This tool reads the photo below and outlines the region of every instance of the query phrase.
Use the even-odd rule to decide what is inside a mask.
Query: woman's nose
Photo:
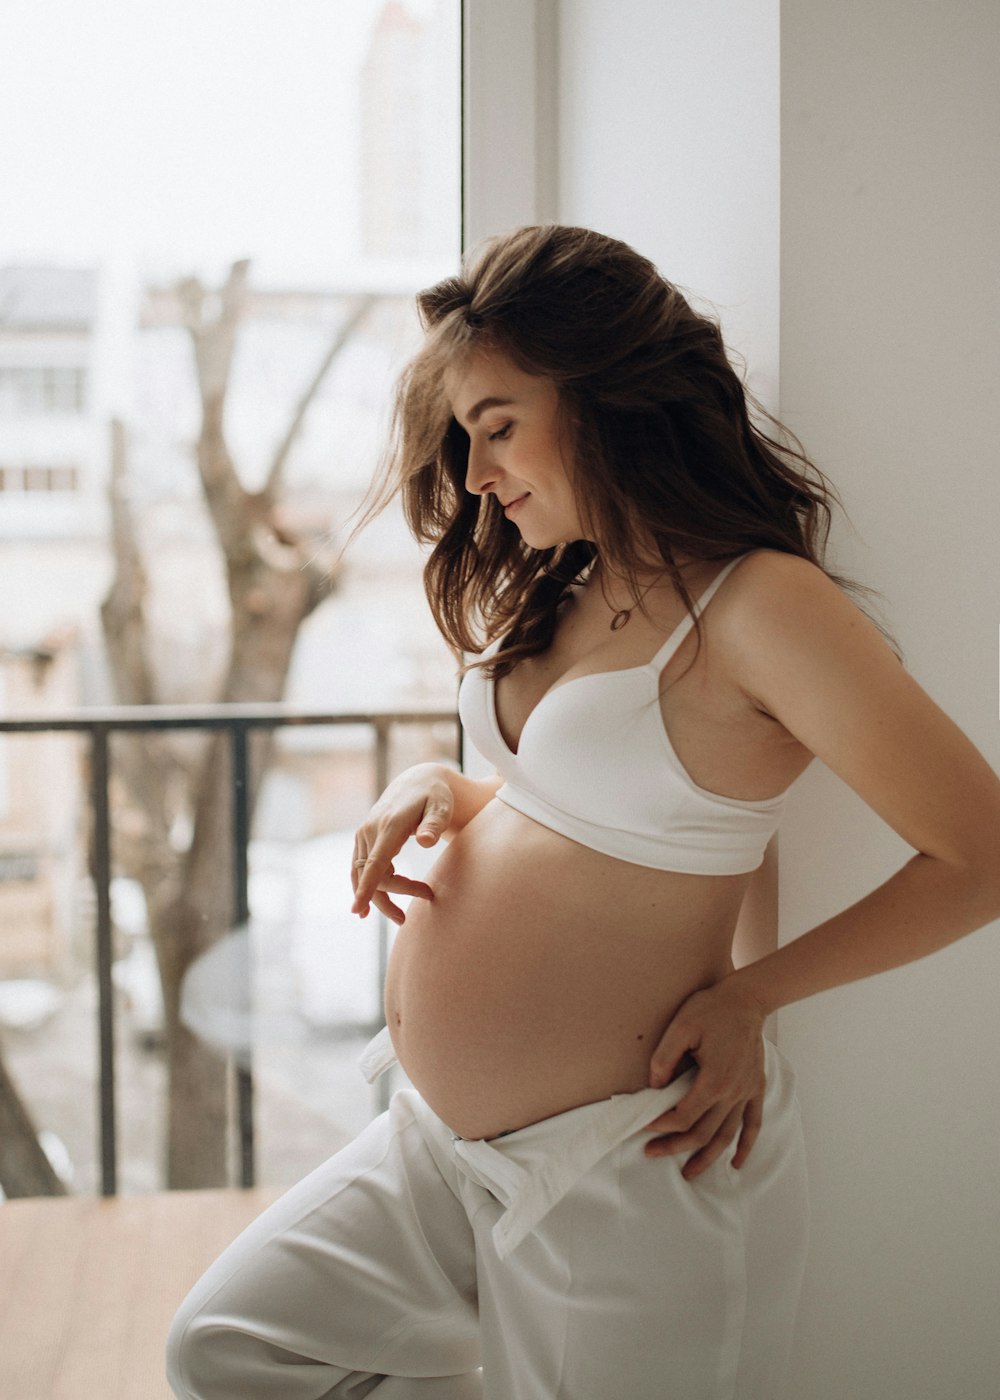
[[[484,494],[494,488],[497,473],[489,451],[484,443],[470,444],[465,483],[467,491],[476,494]]]

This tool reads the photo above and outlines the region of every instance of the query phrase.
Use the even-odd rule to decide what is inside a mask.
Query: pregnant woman
[[[763,433],[715,326],[627,245],[585,230],[546,225],[490,241],[453,277],[418,298],[427,339],[400,382],[394,440],[370,512],[401,490],[412,531],[432,547],[424,575],[431,608],[448,643],[469,657],[459,700],[466,732],[497,773],[481,780],[425,763],[393,780],[355,836],[355,912],[380,909],[398,924],[385,990],[386,1025],[362,1060],[370,1080],[398,1060],[411,1082],[361,1135],[264,1214],[215,1264],[181,1308],[170,1339],[170,1382],[185,1400],[399,1400],[776,1400],[791,1339],[806,1243],[805,1168],[792,1070],[762,1032],[775,1008],[928,954],[1000,915],[1000,781],[968,740],[908,675],[891,646],[822,563],[832,492],[785,432]],[[755,961],[742,945],[788,788],[816,755],[845,781],[915,850],[894,877],[841,914]],[[393,862],[410,837],[443,850],[424,882],[408,878]]]

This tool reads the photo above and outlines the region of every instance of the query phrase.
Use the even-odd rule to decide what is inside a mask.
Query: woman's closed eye
[[[487,436],[490,441],[504,440],[508,437],[513,425],[509,422]]]

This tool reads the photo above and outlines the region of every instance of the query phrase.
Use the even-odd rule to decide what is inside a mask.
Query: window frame
[[[555,220],[558,215],[557,166],[557,0],[462,0],[462,124],[462,247],[464,252],[489,236],[521,225]]]

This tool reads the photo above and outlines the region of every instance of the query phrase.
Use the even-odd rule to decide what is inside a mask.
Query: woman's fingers
[[[731,1144],[743,1122],[744,1106],[740,1105],[727,1112],[716,1110],[706,1114],[690,1131],[667,1138],[659,1138],[646,1146],[646,1155],[652,1157],[692,1152],[681,1172],[686,1180],[693,1180],[714,1163]]]
[[[732,1113],[731,1107],[716,1104],[686,1130],[663,1133],[658,1120],[646,1130],[659,1133],[646,1147],[647,1156],[667,1155],[675,1155],[700,1149],[712,1140],[719,1129]]]
[[[356,844],[354,855],[352,859],[351,876],[352,887],[356,895],[361,877],[361,872],[367,863],[367,856],[363,855],[359,856]]]
[[[382,882],[371,895],[370,903],[397,924],[401,924],[406,920],[403,911],[388,898],[389,893],[429,899],[433,899],[433,892],[427,884],[397,875]]]
[[[689,1157],[682,1170],[682,1174],[687,1181],[693,1180],[709,1167],[730,1148],[742,1122],[742,1105],[731,1111],[726,1117],[706,1145]]]
[[[358,843],[358,838],[356,838],[354,855],[352,859],[351,880],[355,896],[355,900],[352,907],[354,912],[360,912],[360,905],[367,901],[370,882],[366,881],[365,877],[370,864],[370,857],[364,849],[359,850]],[[367,896],[362,898],[360,893],[364,887]]]
[[[749,1154],[760,1130],[764,1092],[763,1084],[756,1092],[745,1089],[734,1104],[734,1095],[740,1093],[739,1089],[713,1087],[702,1070],[687,1094],[673,1107],[646,1125],[646,1131],[659,1135],[646,1147],[647,1155],[655,1156],[693,1152],[684,1170],[685,1177],[691,1179],[712,1163],[739,1132],[740,1138],[732,1165],[741,1166]]]
[[[383,891],[376,890],[371,899],[371,904],[393,922],[400,926],[403,922],[405,917],[402,910],[395,905]],[[367,916],[367,907],[362,914],[362,918]]]
[[[396,876],[393,861],[406,839],[405,835],[391,836],[387,833],[379,833],[370,842],[363,828],[356,838],[356,852],[352,865],[352,879],[355,895],[352,911],[364,915],[375,891]]]
[[[433,899],[433,892],[430,886],[424,882],[401,875],[395,874],[380,883],[379,888],[393,893],[428,899]]]
[[[411,821],[396,820],[371,830],[360,829],[355,838],[355,850],[352,862],[352,875],[356,894],[361,893],[368,898],[376,887],[395,875],[393,862],[411,835],[415,835]]]
[[[418,843],[425,847],[434,845],[448,827],[452,817],[454,802],[449,793],[447,797],[429,797],[426,803],[415,836]]]
[[[714,1110],[729,1111],[721,1107],[726,1090],[722,1084],[714,1085],[711,1078],[704,1069],[700,1068],[688,1090],[677,1103],[650,1123],[648,1128],[676,1138],[691,1131]],[[735,1094],[730,1086],[728,1097],[730,1107]]]
[[[746,1106],[742,1118],[742,1128],[736,1152],[732,1160],[732,1165],[736,1168],[741,1167],[747,1158],[760,1132],[763,1116],[763,1094],[751,1100]]]
[[[352,858],[351,877],[354,899],[351,911],[365,918],[372,904],[396,923],[403,923],[403,911],[386,896],[396,894],[431,899],[433,895],[429,885],[397,874],[393,862],[411,836],[424,848],[434,846],[447,830],[452,817],[454,801],[449,785],[441,779],[427,783],[427,776],[416,769],[401,776],[391,783],[356,834]]]
[[[392,862],[383,865],[373,856],[369,856],[362,867],[359,856],[352,871],[352,879],[355,895],[352,911],[366,917],[370,903],[397,923],[404,922],[403,911],[385,897],[390,893],[427,899],[433,899],[432,888],[424,882],[396,873]]]

